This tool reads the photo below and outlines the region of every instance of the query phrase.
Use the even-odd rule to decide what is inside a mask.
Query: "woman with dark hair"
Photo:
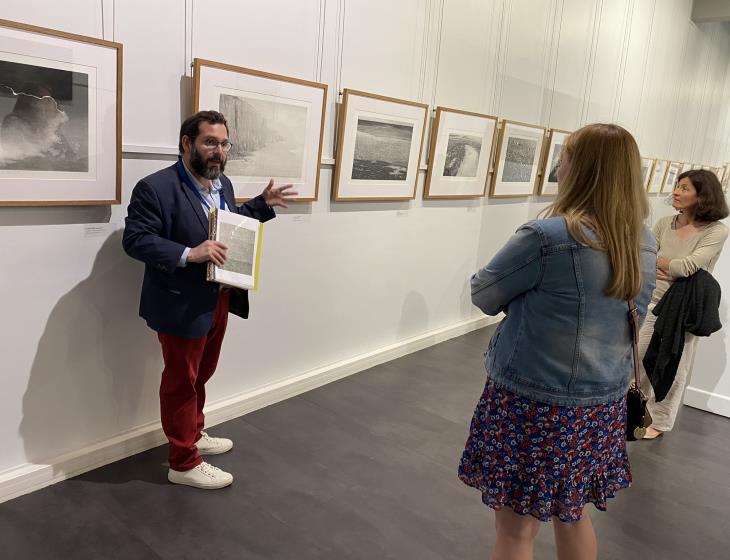
[[[701,269],[711,273],[728,236],[728,228],[720,221],[730,214],[719,180],[715,174],[706,170],[690,170],[679,175],[672,196],[672,205],[680,214],[659,219],[653,229],[658,248],[657,275],[656,288],[653,293],[646,320],[640,332],[639,347],[640,356],[644,356],[651,339],[657,317],[651,312],[677,278],[689,277]],[[644,439],[653,439],[672,429],[692,367],[698,337],[687,332],[681,357],[671,389],[662,401],[656,402],[648,377],[642,367],[642,388],[650,396],[649,409],[654,423],[648,428]]]
[[[607,500],[632,482],[625,441],[626,395],[633,366],[632,336],[629,321],[629,300],[643,317],[654,287],[656,264],[655,241],[645,223],[649,207],[642,183],[638,145],[628,131],[614,124],[591,124],[571,134],[565,144],[558,170],[558,195],[543,218],[524,224],[491,261],[471,278],[472,302],[488,315],[507,314],[489,343],[485,365],[489,376],[473,416],[469,436],[458,468],[461,481],[480,491],[483,503],[495,510],[496,535],[492,560],[531,560],[540,522],[552,521],[559,560],[596,560],[598,547],[590,516],[583,509],[588,502],[605,511]]]

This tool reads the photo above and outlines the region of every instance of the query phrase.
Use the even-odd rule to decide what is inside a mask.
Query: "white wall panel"
[[[181,105],[188,100],[181,93],[187,85],[183,80],[186,74],[185,35],[185,3],[178,0],[126,0],[117,4],[114,25],[116,41],[124,43],[123,109],[123,145],[158,146],[176,148],[182,114],[187,115],[191,108]]]
[[[425,54],[424,38],[429,2],[425,0],[355,0],[345,2],[342,54],[341,87],[362,90],[389,96],[419,101],[419,88],[422,69],[422,59]]]
[[[545,82],[548,70],[549,50],[548,45],[552,34],[549,26],[554,20],[554,1],[537,2],[530,0],[513,0],[507,3],[501,48],[502,56],[500,67],[501,81],[497,106],[498,116],[529,123],[540,124],[542,113]]]
[[[111,40],[112,37],[102,37],[102,0],[72,0],[61,2],[29,2],[25,0],[3,0],[0,4],[0,19],[3,19],[45,27],[62,31]],[[111,18],[111,13],[106,15]]]
[[[630,24],[628,41],[625,56],[624,72],[620,79],[620,87],[617,104],[616,121],[625,127],[633,133],[637,131],[643,89],[646,81],[646,72],[652,25],[655,10],[656,0],[634,0],[633,9],[630,15]]]
[[[594,28],[596,0],[563,0],[560,15],[557,24],[559,28],[559,40],[557,48],[557,59],[553,85],[551,108],[548,125],[553,128],[568,130],[576,130],[580,124],[585,90],[588,76],[591,44]]]
[[[584,123],[603,122],[611,121],[614,114],[620,80],[620,72],[622,68],[622,55],[627,35],[627,18],[631,4],[630,0],[602,0],[596,42],[594,46],[595,52],[586,101],[586,107]]]
[[[638,134],[639,145],[643,155],[661,158],[670,157],[672,132],[674,127],[674,120],[680,88],[680,84],[676,77],[678,68],[675,62],[682,56],[683,42],[682,38],[689,19],[680,16],[689,10],[687,0],[670,0],[657,5],[654,15],[650,47],[646,70],[647,80],[643,89],[643,93]]]
[[[435,105],[442,105],[471,111],[491,113],[493,109],[493,99],[497,77],[496,73],[501,6],[494,2],[486,2],[482,0],[445,0],[442,25],[438,64],[438,75]]]
[[[284,0],[268,0],[264,2],[253,0],[199,0],[193,2],[192,25],[192,56],[311,80],[316,80],[317,70],[321,0],[299,0],[295,2]]]

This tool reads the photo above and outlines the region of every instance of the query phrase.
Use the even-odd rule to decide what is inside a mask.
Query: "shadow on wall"
[[[397,340],[400,341],[413,337],[428,331],[429,327],[429,311],[424,297],[421,293],[411,290],[407,294],[402,306],[397,336]]]
[[[23,399],[23,417],[19,431],[23,439],[27,461],[36,462],[82,448],[154,420],[158,418],[157,390],[161,368],[161,361],[156,337],[138,316],[138,300],[143,268],[125,255],[121,247],[121,231],[117,231],[106,240],[97,255],[90,275],[61,298],[50,314],[33,362],[28,386]]]

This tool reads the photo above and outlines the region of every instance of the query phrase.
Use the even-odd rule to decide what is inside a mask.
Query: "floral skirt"
[[[472,420],[468,439],[459,466],[459,477],[464,483],[481,491],[483,503],[495,509],[508,507],[519,514],[529,514],[544,522],[555,516],[565,522],[579,521],[586,503],[592,503],[600,510],[606,510],[606,500],[631,484],[630,466],[626,450],[625,433],[626,399],[592,406],[564,407],[537,402],[518,395],[488,379]]]

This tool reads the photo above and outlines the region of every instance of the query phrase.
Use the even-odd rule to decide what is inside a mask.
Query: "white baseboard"
[[[730,418],[730,397],[716,393],[714,393],[699,389],[689,386],[686,390],[683,404],[709,412]]]
[[[497,322],[499,318],[479,317],[420,335],[374,351],[312,370],[291,378],[271,384],[212,403],[206,409],[206,423],[211,426],[236,418],[264,407],[287,399],[356,373]],[[159,422],[153,422],[103,441],[51,459],[42,464],[28,463],[0,472],[0,503],[34,491],[163,444],[166,440]]]

